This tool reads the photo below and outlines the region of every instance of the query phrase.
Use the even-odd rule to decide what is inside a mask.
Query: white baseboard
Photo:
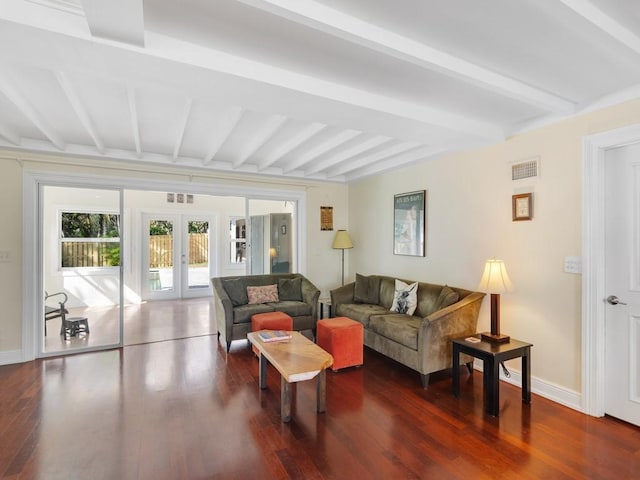
[[[580,392],[568,389],[532,376],[531,379],[531,392],[555,402],[584,413],[582,406],[582,396]],[[515,370],[509,369],[511,376],[507,378],[500,370],[500,380],[501,380],[521,388],[522,384],[522,379],[521,372]],[[473,364],[475,369],[482,371],[482,362],[478,362]]]
[[[6,365],[18,363],[22,363],[24,361],[22,355],[22,350],[11,350],[9,351],[0,351],[0,365]]]

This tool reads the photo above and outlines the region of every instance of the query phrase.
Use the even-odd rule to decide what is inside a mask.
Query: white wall
[[[564,256],[581,256],[581,169],[582,161],[581,144],[583,136],[640,122],[640,100],[587,114],[550,126],[512,137],[502,143],[486,148],[448,156],[364,180],[349,187],[349,228],[356,246],[350,253],[351,264],[350,275],[377,273],[473,289],[477,287],[486,259],[493,257],[504,259],[516,291],[502,295],[501,332],[533,343],[532,376],[575,393],[581,391],[581,276],[563,272]],[[422,189],[427,189],[427,217],[426,258],[393,255],[393,195]],[[534,217],[532,221],[512,222],[511,195],[528,191],[534,193]],[[535,180],[511,181],[510,163],[535,156],[541,157],[541,175]],[[479,331],[489,330],[489,300],[485,299],[481,313]],[[511,368],[520,369],[517,361]]]

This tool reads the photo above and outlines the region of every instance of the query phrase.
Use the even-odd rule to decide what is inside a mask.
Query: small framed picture
[[[170,203],[174,203],[175,196],[174,193],[167,193],[167,202]]]
[[[187,204],[193,204],[194,202],[194,195],[192,194],[187,194],[186,196]]]
[[[512,196],[512,220],[515,221],[531,220],[533,214],[532,193],[527,193],[523,194],[516,194]]]
[[[176,202],[179,203],[184,203],[184,195],[183,193],[179,193],[177,194],[176,195]]]

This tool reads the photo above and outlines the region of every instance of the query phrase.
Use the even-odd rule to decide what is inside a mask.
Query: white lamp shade
[[[333,249],[349,249],[353,248],[353,244],[349,235],[346,230],[337,230],[332,246]]]
[[[477,289],[482,292],[493,294],[499,294],[507,292],[513,289],[512,285],[507,273],[503,260],[490,259],[492,260],[487,260],[482,278]]]

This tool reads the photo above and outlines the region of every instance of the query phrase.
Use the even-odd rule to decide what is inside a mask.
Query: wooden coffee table
[[[259,385],[261,389],[267,389],[267,378],[266,374],[267,362],[274,366],[281,376],[281,413],[282,421],[286,423],[291,420],[291,383],[309,380],[317,376],[317,413],[325,412],[326,386],[326,369],[333,364],[333,357],[321,348],[298,332],[291,332],[292,338],[284,341],[270,342],[263,342],[257,332],[252,332],[247,335],[249,341],[259,350]]]

